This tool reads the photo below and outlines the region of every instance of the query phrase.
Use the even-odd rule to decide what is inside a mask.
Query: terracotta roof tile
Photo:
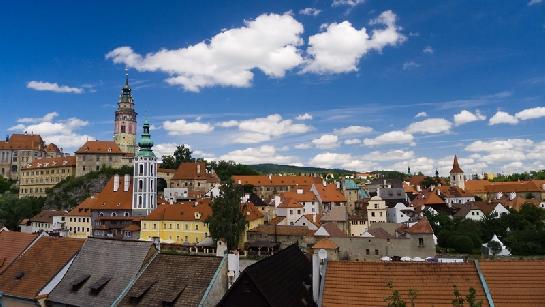
[[[239,176],[233,176],[232,178],[235,184],[246,184],[256,186],[310,186],[315,183],[321,183],[322,179],[318,177],[304,176]]]
[[[326,230],[330,237],[345,237],[347,236],[342,230],[338,228],[336,224],[332,223],[325,223],[320,226],[322,227]]]
[[[325,186],[321,184],[315,184],[315,187],[319,195],[322,202],[346,202],[346,198],[342,192],[338,190],[335,184],[328,184]]]
[[[298,193],[298,191],[292,191],[284,192],[280,194],[280,197],[286,199],[290,199],[301,202],[309,202],[316,201],[316,195],[308,189],[308,186],[306,189],[302,187],[297,189],[303,190],[302,191],[302,193]]]
[[[419,221],[415,224],[410,227],[406,227],[405,225],[399,228],[398,229],[397,231],[401,233],[418,234],[432,234],[434,233],[432,228],[431,225],[426,217],[424,217]]]
[[[544,306],[545,298],[545,279],[542,277],[545,276],[545,260],[542,259],[538,260],[495,261],[481,261],[480,266],[491,292],[495,305],[499,307],[506,306]]]
[[[392,290],[387,286],[390,282],[394,289],[400,291],[402,297],[407,301],[409,288],[415,290],[417,295],[415,301],[415,306],[452,306],[453,294],[453,287],[456,286],[465,295],[472,286],[476,291],[477,300],[483,300],[483,306],[488,306],[474,263],[449,264],[427,263],[375,262],[329,261],[327,266],[323,296],[323,306],[386,306],[384,298],[392,295]]]
[[[451,170],[450,171],[451,175],[453,173],[464,173],[462,169],[460,168],[457,157],[455,154],[453,162],[453,166]]]
[[[33,242],[39,235],[33,234],[24,233],[13,231],[0,231],[0,274]]]
[[[420,192],[411,202],[414,208],[419,208],[423,206],[442,205],[446,205],[445,201],[439,197],[436,193],[428,190],[427,190]]]
[[[0,142],[0,149],[23,150],[44,150],[45,145],[40,135],[16,134],[12,134],[6,143],[5,141]]]
[[[186,163],[181,163],[173,175],[172,180],[205,180],[212,183],[219,183],[219,177],[215,174],[207,172],[206,167],[206,162],[188,162]]]
[[[172,204],[161,204],[147,216],[142,220],[161,221],[205,221],[212,213],[212,209],[210,206],[210,199],[201,199],[196,202],[184,202]],[[197,219],[195,213],[200,213],[200,217]]]
[[[77,253],[83,244],[85,240],[57,237],[41,237],[22,255],[13,262],[0,276],[0,290],[5,295],[33,299],[37,296],[39,292]]]
[[[33,169],[42,169],[58,167],[76,167],[76,160],[75,156],[68,156],[66,157],[43,158],[34,159],[31,164],[30,162],[22,168],[28,170]]]
[[[48,152],[52,152],[59,153],[61,152],[57,145],[53,143],[51,143],[47,145],[45,149],[47,153]]]
[[[92,209],[98,210],[102,209],[107,210],[119,209],[120,210],[128,210],[132,209],[132,199],[133,183],[133,179],[134,178],[130,177],[129,184],[129,188],[125,192],[124,183],[124,177],[122,176],[119,177],[119,188],[114,192],[114,187],[115,175],[107,183],[101,192],[95,195],[95,199],[93,202],[89,201],[89,205],[92,205]]]
[[[243,204],[241,204],[241,209],[244,215],[247,222],[254,221],[256,220],[264,217],[263,213],[252,203],[251,202],[247,202]]]
[[[31,222],[50,223],[50,225],[53,221],[53,216],[62,216],[67,215],[68,212],[59,210],[42,210],[42,211],[33,217],[28,220]]]
[[[121,150],[119,146],[113,141],[100,141],[88,141],[76,151],[76,154],[125,154]]]
[[[91,209],[95,207],[96,196],[91,196],[86,199],[77,206],[70,210],[67,215],[70,216],[83,216],[90,217],[91,215]]]
[[[338,247],[337,244],[330,240],[323,238],[325,239],[321,239],[311,247],[314,249],[330,249],[330,250],[339,248]]]

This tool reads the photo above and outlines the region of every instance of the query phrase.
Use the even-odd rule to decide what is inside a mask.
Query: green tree
[[[218,161],[213,161],[209,163],[209,168],[214,170],[222,182],[226,182],[230,180],[232,176],[237,175],[259,175],[259,173],[248,166],[236,163],[233,161],[227,161],[222,160]]]
[[[387,287],[392,291],[391,295],[384,298],[384,301],[387,302],[387,306],[390,307],[404,307],[408,306],[406,301],[402,298],[400,291],[396,289],[394,289],[393,284],[390,280],[387,284]],[[415,306],[414,302],[417,296],[417,292],[413,289],[409,289],[408,291],[408,295],[410,306],[413,307]]]
[[[183,144],[177,146],[175,151],[174,151],[173,155],[168,155],[162,156],[162,163],[161,167],[169,169],[176,169],[181,163],[188,162],[194,162],[197,160],[191,156],[193,153],[190,148]],[[202,159],[199,160],[203,161]]]
[[[496,241],[490,241],[487,243],[487,247],[489,248],[492,253],[492,255],[493,257],[500,253],[502,249],[502,247],[500,243]]]
[[[167,169],[176,169],[177,167],[176,160],[173,155],[168,155],[166,156],[162,156],[162,160],[161,167]]]
[[[221,188],[220,196],[214,199],[211,204],[213,213],[212,214],[207,221],[211,235],[214,240],[224,239],[226,241],[228,248],[233,249],[237,248],[240,238],[241,233],[245,230],[246,224],[245,217],[240,208],[240,201],[243,194],[242,187],[238,185],[234,185],[232,181],[228,181]]]
[[[0,197],[0,227],[3,225],[9,229],[13,230],[17,230],[18,227],[21,220],[34,216],[42,210],[44,203],[44,198],[20,198],[15,194],[5,194]]]
[[[469,307],[482,307],[483,302],[481,300],[477,301],[476,294],[476,290],[472,287],[470,287],[468,291],[469,293],[465,296],[464,297],[455,285],[453,288],[453,292],[454,298],[452,301],[452,305],[455,307],[463,307],[465,302],[467,302]]]

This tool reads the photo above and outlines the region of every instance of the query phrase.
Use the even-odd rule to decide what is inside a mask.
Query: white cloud
[[[334,148],[338,146],[338,137],[335,135],[329,134],[325,134],[317,138],[312,140],[312,144],[318,148]]]
[[[284,120],[280,114],[273,114],[265,117],[238,121],[238,128],[241,133],[236,137],[235,142],[238,143],[257,143],[269,140],[273,138],[280,137],[284,135],[299,134],[305,133],[311,130],[311,126],[300,123],[295,123],[291,120]]]
[[[530,0],[527,5],[530,6],[536,5],[541,3],[544,1],[542,0]]]
[[[344,154],[328,152],[324,152],[326,153],[321,153],[314,156],[309,162],[311,165],[319,167],[328,167],[339,166],[343,164],[350,163],[353,159],[350,154]]]
[[[338,7],[343,6],[354,7],[364,3],[366,1],[364,0],[333,0],[332,5],[332,7]],[[537,0],[532,0],[535,1]]]
[[[523,149],[531,146],[535,143],[529,139],[504,139],[506,140],[485,141],[479,140],[471,143],[465,147],[465,150],[471,152],[507,152],[518,149]]]
[[[299,12],[299,14],[303,15],[312,16],[318,16],[320,14],[321,10],[319,9],[308,7],[307,8],[301,9]]]
[[[374,151],[364,155],[362,157],[363,160],[376,161],[385,161],[404,160],[413,158],[416,154],[412,151],[394,150],[385,152],[378,151]]]
[[[406,171],[408,165],[410,165],[412,172],[416,172],[420,171],[426,174],[432,174],[435,170],[435,160],[431,158],[427,157],[418,157],[406,161],[402,161],[395,163],[391,166],[392,169],[404,172]]]
[[[480,113],[478,110],[474,113],[471,112],[466,110],[462,110],[462,111],[454,115],[454,122],[456,126],[476,121],[481,121],[486,120],[486,116]]]
[[[297,163],[297,158],[293,156],[280,155],[274,146],[268,145],[264,145],[254,148],[248,148],[239,150],[235,150],[220,156],[220,159],[223,160],[233,161],[244,164],[276,163],[281,164],[288,164]]]
[[[235,120],[230,120],[228,121],[224,121],[217,124],[217,126],[222,127],[228,128],[229,127],[234,127],[238,126],[239,122]]]
[[[179,144],[173,143],[159,143],[161,144],[156,144],[153,146],[153,150],[156,155],[156,156],[160,157],[169,155],[173,155],[176,149]],[[188,147],[190,146],[186,145],[184,146]]]
[[[197,122],[189,122],[185,120],[181,119],[179,120],[171,121],[167,121],[163,122],[163,128],[167,131],[169,135],[184,135],[208,133],[213,132],[214,128],[211,124],[207,123]]]
[[[380,135],[374,138],[368,138],[364,139],[363,144],[369,146],[377,146],[389,144],[409,144],[414,145],[414,139],[413,135],[404,131],[395,130]]]
[[[421,118],[426,117],[428,116],[427,112],[420,112],[416,114],[415,117],[416,118]]]
[[[332,23],[327,25],[325,31],[311,36],[310,35],[307,52],[310,56],[305,67],[303,68],[303,72],[312,72],[321,74],[332,73],[338,73],[356,71],[360,58],[372,50],[380,51],[387,46],[394,46],[403,43],[407,38],[399,32],[399,28],[396,24],[396,16],[392,11],[388,10],[383,12],[377,19],[371,21],[370,25],[384,25],[384,28],[373,30],[371,36],[367,33],[366,27],[363,27],[359,30],[355,29],[350,22],[346,21],[339,23]]]
[[[27,88],[39,91],[49,91],[59,93],[72,93],[79,94],[83,93],[83,88],[74,87],[70,87],[65,85],[60,85],[57,83],[46,82],[40,81],[29,81],[26,86]]]
[[[520,120],[524,120],[535,119],[543,117],[545,117],[545,107],[537,107],[533,108],[525,109],[515,114],[515,117]]]
[[[68,152],[81,146],[86,140],[94,140],[95,138],[91,136],[83,134],[78,134],[76,131],[88,125],[87,121],[77,118],[70,118],[63,120],[56,120],[54,119],[60,115],[56,112],[49,112],[42,117],[32,118],[30,117],[17,119],[18,124],[7,129],[10,131],[19,132],[24,132],[41,135],[46,143],[54,143]]]
[[[347,127],[334,130],[334,133],[340,135],[345,135],[362,134],[366,134],[372,132],[373,130],[371,127],[363,126],[352,125]]]
[[[350,139],[344,140],[344,144],[349,145],[361,144],[363,142],[359,139],[357,139],[353,138],[355,139]]]
[[[405,70],[405,71],[414,69],[420,67],[420,64],[417,63],[413,61],[409,61],[402,64],[402,69]]]
[[[447,120],[440,118],[430,118],[422,121],[411,123],[407,128],[407,132],[411,134],[433,134],[449,132],[452,126],[451,122]]]
[[[434,49],[430,46],[426,46],[422,51],[423,53],[428,54],[432,54],[434,53]]]
[[[514,116],[506,112],[501,111],[497,111],[489,120],[489,125],[505,124],[509,124],[514,125],[518,123],[518,119]]]
[[[301,114],[299,115],[294,119],[303,121],[306,120],[312,120],[313,118],[313,116],[312,115],[308,113],[303,113],[305,114]]]
[[[262,14],[254,20],[246,21],[244,26],[225,30],[217,34],[210,39],[185,48],[175,49],[163,49],[143,56],[134,52],[131,47],[119,47],[109,52],[106,57],[116,63],[125,65],[141,71],[163,71],[171,76],[165,81],[172,85],[181,85],[185,90],[197,92],[203,88],[217,85],[239,87],[250,87],[254,74],[252,70],[258,69],[268,76],[275,78],[283,77],[287,71],[301,64],[303,59],[297,47],[302,44],[303,25],[293,18],[288,12],[282,15],[274,14]]]
[[[308,149],[312,147],[312,144],[308,143],[300,143],[302,144],[298,144],[294,145],[294,148],[297,149]]]

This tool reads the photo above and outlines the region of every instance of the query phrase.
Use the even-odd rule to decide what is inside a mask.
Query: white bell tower
[[[146,122],[143,126],[143,133],[138,144],[139,150],[134,160],[134,176],[132,206],[132,211],[134,216],[143,216],[147,215],[156,208],[157,204],[157,158],[152,150],[153,144],[149,131],[150,127],[149,123]]]

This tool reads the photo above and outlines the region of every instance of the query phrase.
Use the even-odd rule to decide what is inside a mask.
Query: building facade
[[[464,173],[462,169],[460,168],[456,154],[453,161],[453,166],[451,170],[450,171],[450,184],[451,186],[455,186],[463,190],[465,189],[465,182]]]
[[[186,162],[180,164],[176,170],[170,181],[170,188],[178,188],[183,187],[188,188],[189,192],[199,192],[204,194],[211,190],[215,185],[220,183],[219,177],[214,173],[207,170],[205,162]]]
[[[76,156],[68,156],[66,157],[42,158],[35,159],[30,163],[22,167],[20,172],[19,189],[19,197],[42,197],[46,196],[46,191],[68,177],[74,177],[76,173]]]
[[[88,141],[75,152],[76,160],[76,176],[79,177],[91,172],[100,170],[103,167],[119,168],[124,165],[127,165],[128,161],[125,158],[126,154],[122,152],[118,144],[112,141]]]
[[[378,196],[373,196],[369,201],[367,208],[367,215],[369,223],[386,223],[387,219],[387,211],[388,207],[386,206],[386,202],[382,198]]]
[[[136,119],[137,113],[135,112],[134,101],[128,81],[128,74],[126,74],[125,84],[122,89],[115,114],[114,141],[124,153],[135,154],[137,150],[136,141],[136,133],[137,123]]]
[[[46,146],[41,136],[30,134],[13,134],[4,141],[0,141],[0,176],[13,180],[19,180],[21,168],[32,162],[35,158],[41,158],[46,156]]]

